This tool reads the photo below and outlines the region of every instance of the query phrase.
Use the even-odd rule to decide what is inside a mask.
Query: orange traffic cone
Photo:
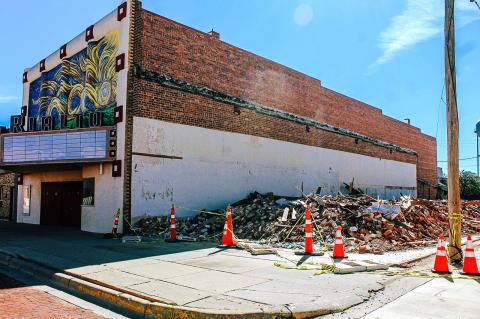
[[[443,235],[440,235],[438,243],[436,256],[435,259],[434,267],[431,272],[440,273],[451,273],[448,265],[445,246],[445,240]]]
[[[345,255],[344,249],[343,240],[341,232],[342,228],[341,226],[338,226],[336,232],[336,237],[333,254],[333,258],[347,258]]]
[[[312,232],[311,217],[311,213],[309,208],[307,205],[305,212],[305,254],[309,254],[313,253],[313,241]]]
[[[228,205],[226,215],[226,219],[222,236],[221,246],[235,246],[233,239],[233,229],[232,216],[231,207],[232,206]]]
[[[295,254],[300,255],[323,255],[323,252],[314,252],[313,247],[313,240],[312,225],[311,214],[310,210],[308,206],[306,206],[305,211],[305,250],[303,251],[296,251]]]
[[[120,209],[118,209],[114,216],[114,223],[112,228],[112,232],[111,233],[114,238],[118,237],[118,231],[119,217],[121,212]]]
[[[470,233],[467,237],[466,249],[465,252],[463,266],[462,273],[472,275],[480,275],[478,271],[477,263],[472,241]]]
[[[173,203],[171,208],[170,229],[170,239],[171,241],[175,241],[177,240],[176,235],[176,225],[175,212],[175,208]]]

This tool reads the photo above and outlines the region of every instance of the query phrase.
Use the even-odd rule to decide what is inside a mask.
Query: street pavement
[[[217,248],[207,243],[166,243],[162,241],[139,243],[128,243],[122,244],[120,240],[104,239],[99,235],[64,229],[20,224],[0,223],[0,249],[61,270],[69,274],[110,287],[114,287],[167,304],[182,306],[199,310],[248,312],[253,313],[271,312],[288,314],[295,312],[327,313],[349,307],[367,300],[373,292],[383,289],[384,276],[353,274],[348,277],[331,274],[316,275],[319,271],[317,267],[311,270],[293,270],[275,266],[281,263],[300,265],[307,263],[320,265],[331,261],[328,256],[307,258],[291,255],[281,257],[276,255],[254,256],[242,250]]]
[[[368,314],[364,319],[381,319],[385,318],[414,319],[418,318],[425,319],[436,319],[440,318],[451,319],[478,319],[480,316],[480,305],[479,301],[480,293],[480,285],[476,280],[460,279],[454,279],[453,282],[443,278],[438,278],[429,281],[423,285],[404,295],[385,306]]]
[[[55,289],[44,285],[32,284],[31,280],[27,280],[27,283],[21,280],[18,275],[14,274],[7,276],[3,270],[0,274],[0,319],[10,319],[14,318],[31,319],[46,318],[63,319],[128,319],[125,317],[117,314]]]
[[[440,278],[408,275],[405,269],[392,269],[388,271],[355,273],[342,275],[321,272],[322,265],[328,265],[331,260],[328,256],[304,257],[282,250],[279,255],[254,256],[242,250],[217,248],[211,243],[166,243],[162,241],[123,244],[121,240],[103,239],[101,235],[85,233],[69,229],[0,222],[0,251],[8,252],[60,270],[73,276],[146,299],[197,311],[213,313],[283,313],[286,317],[295,313],[310,317],[335,312],[321,318],[393,318],[407,308],[422,295],[432,294],[431,299],[440,304],[446,301],[437,296],[438,285],[436,281],[446,281],[450,286],[441,288],[457,290],[459,285],[476,299],[480,297],[477,281],[469,280],[467,285],[456,279],[450,282]],[[419,251],[412,251],[412,254],[387,254],[379,258],[397,263],[413,257],[418,257]],[[433,257],[414,265],[414,270],[428,273],[433,262]],[[461,303],[465,319],[473,308],[466,303]],[[358,262],[362,256],[351,255],[349,259]],[[404,315],[413,319],[412,312]]]
[[[323,319],[381,319],[385,318],[412,319],[462,319],[479,318],[480,310],[480,277],[462,275],[460,266],[456,267],[449,265],[453,275],[439,275],[431,273],[431,269],[434,263],[435,256],[430,256],[412,263],[407,269],[395,268],[385,273],[390,275],[391,280],[385,282],[385,288],[360,305],[352,307],[344,311],[319,317]],[[474,244],[476,252],[480,251],[480,241]]]

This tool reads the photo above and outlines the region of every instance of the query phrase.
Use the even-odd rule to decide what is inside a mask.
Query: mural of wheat
[[[59,119],[61,115],[67,115],[67,123],[73,121],[75,114],[87,114],[94,111],[104,111],[106,126],[112,117],[113,109],[116,105],[116,95],[118,74],[115,69],[115,60],[118,53],[119,39],[119,32],[116,28],[98,41],[89,42],[86,48],[69,58],[63,59],[61,64],[49,71],[44,73],[37,79],[30,84],[29,117],[41,118],[43,116],[52,116],[56,127],[60,125]]]

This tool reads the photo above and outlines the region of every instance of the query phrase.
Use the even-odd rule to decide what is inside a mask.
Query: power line
[[[476,157],[472,157],[459,159],[459,161],[466,160],[476,159],[478,157],[474,156]],[[441,160],[443,161],[436,161],[439,162],[449,162],[445,160]]]
[[[480,8],[480,6],[477,0],[471,0],[469,1],[475,3],[479,10]]]

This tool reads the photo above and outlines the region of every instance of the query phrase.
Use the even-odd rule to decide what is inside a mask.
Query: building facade
[[[15,173],[9,173],[0,171],[0,219],[8,220],[12,220],[14,217],[14,211],[16,202],[14,200],[16,194],[15,181]]]
[[[354,186],[371,195],[387,198],[404,194],[435,198],[436,182],[436,139],[421,133],[420,129],[382,114],[381,110],[323,87],[319,80],[223,42],[217,32],[201,32],[143,9],[140,1],[128,0],[50,56],[25,71],[23,105],[20,115],[12,117],[10,133],[1,135],[2,150],[1,167],[21,173],[22,181],[18,188],[17,222],[76,226],[86,231],[106,232],[111,230],[114,211],[121,209],[125,226],[144,216],[167,214],[172,203],[177,204],[179,216],[186,215],[197,209],[215,209],[242,198],[252,191],[273,192],[279,195],[294,196],[322,187],[322,194],[336,194],[344,183],[354,182]]]

